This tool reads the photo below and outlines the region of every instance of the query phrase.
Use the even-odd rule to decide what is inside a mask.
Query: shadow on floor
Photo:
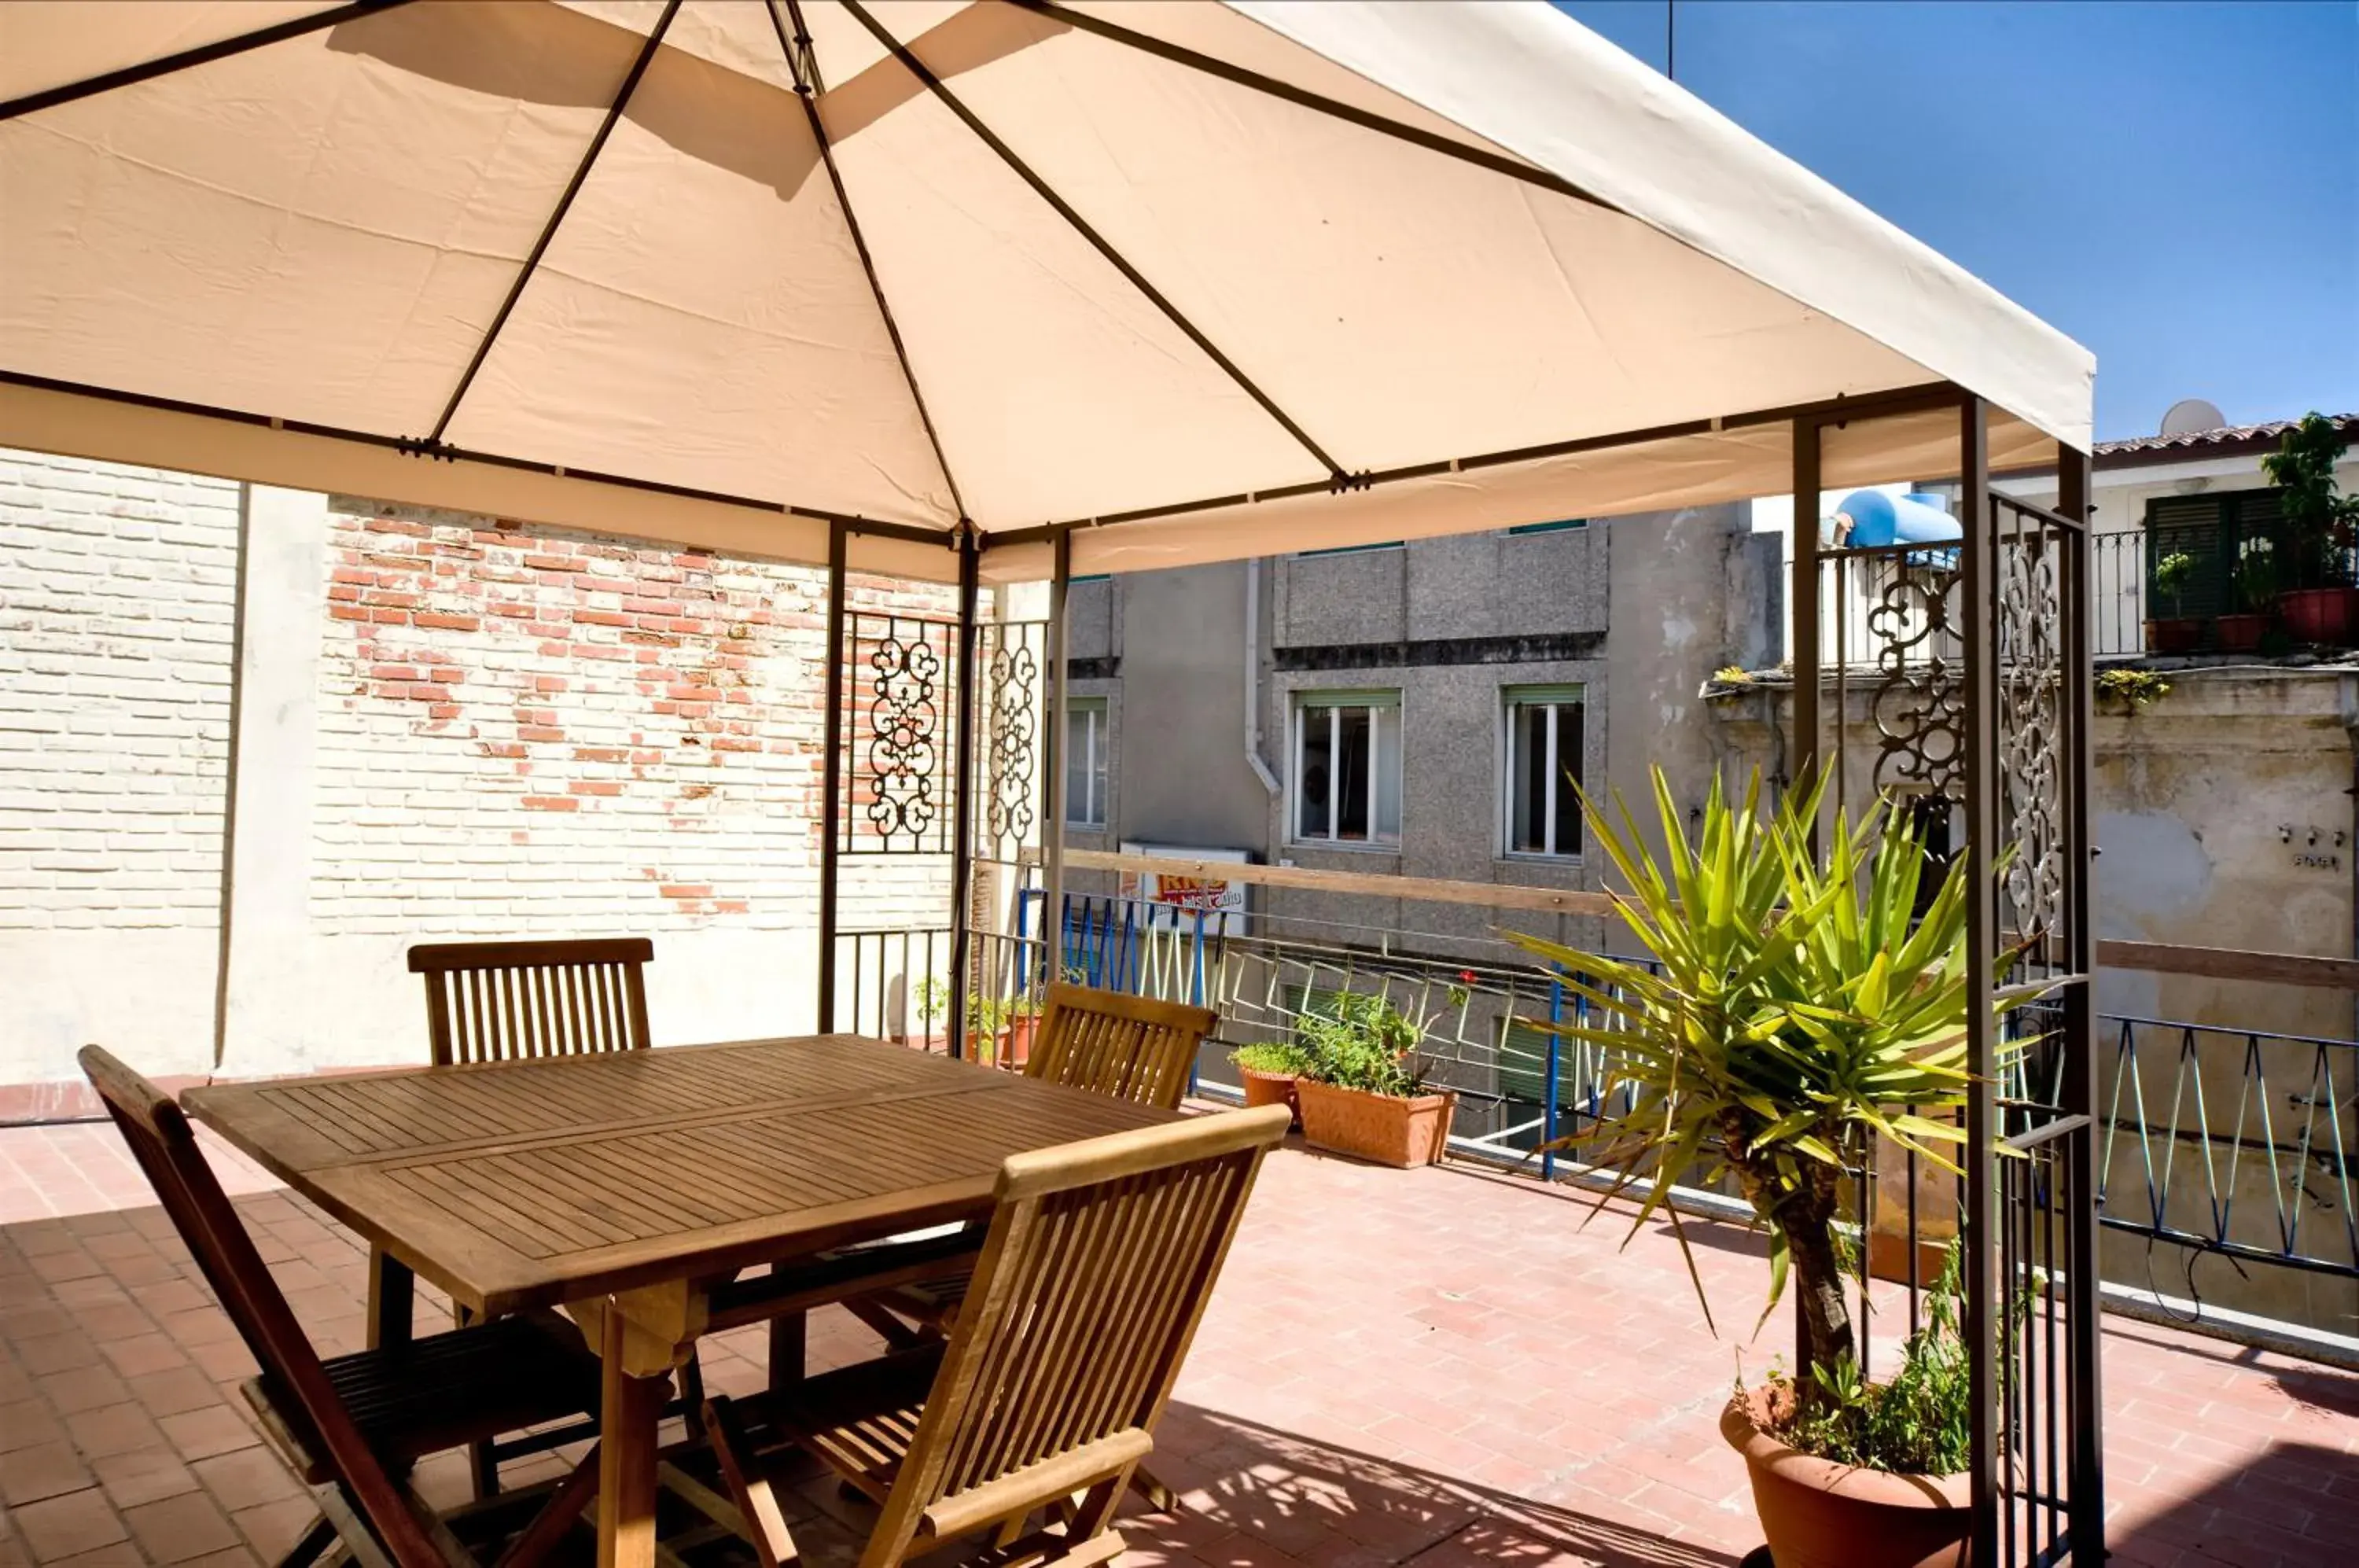
[[[1327,1568],[1368,1568],[1412,1562],[1424,1568],[1478,1563],[1516,1565],[1589,1563],[1604,1568],[1728,1568],[1734,1556],[1448,1475],[1196,1407],[1174,1403],[1158,1433],[1153,1469],[1185,1499],[1182,1513],[1136,1515],[1124,1525],[1134,1548],[1215,1565],[1266,1563],[1267,1549]]]
[[[2351,1561],[2349,1541],[2359,1516],[2359,1470],[2346,1453],[2304,1443],[2277,1443],[2214,1484],[2178,1500],[2165,1511],[2109,1528],[2107,1544],[2112,1560],[2133,1568],[2209,1568],[2217,1563],[2237,1568],[2320,1568]]]

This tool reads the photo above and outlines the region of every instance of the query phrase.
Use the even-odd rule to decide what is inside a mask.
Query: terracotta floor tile
[[[101,1490],[93,1486],[11,1508],[12,1524],[24,1537],[37,1561],[46,1563],[60,1562],[125,1540],[128,1531]]]
[[[295,1544],[319,1516],[319,1510],[309,1497],[300,1497],[238,1510],[233,1516],[233,1520],[255,1554],[268,1563],[275,1563]]]
[[[171,1563],[239,1546],[242,1536],[211,1495],[198,1489],[124,1511],[123,1517],[136,1541],[154,1563]]]
[[[61,1436],[51,1441],[0,1454],[0,1502],[13,1508],[91,1486],[93,1479],[71,1440]]]
[[[184,1458],[191,1461],[257,1444],[262,1439],[236,1410],[223,1403],[163,1418],[158,1423],[168,1441]]]
[[[191,1471],[166,1446],[142,1448],[96,1460],[92,1467],[117,1509],[135,1508],[196,1488],[198,1482]]]
[[[74,1443],[85,1458],[93,1460],[146,1447],[161,1447],[161,1433],[144,1408],[135,1401],[124,1401],[67,1416],[66,1427]]]
[[[293,1497],[305,1491],[301,1484],[267,1446],[255,1446],[200,1460],[191,1466],[197,1475],[220,1501],[223,1507],[234,1511]]]
[[[1712,1426],[1738,1349],[1755,1368],[1791,1344],[1788,1318],[1750,1334],[1764,1277],[1758,1240],[1716,1225],[1696,1255],[1722,1328],[1711,1336],[1668,1231],[1653,1221],[1623,1248],[1624,1221],[1582,1227],[1584,1199],[1527,1180],[1449,1169],[1393,1173],[1289,1152],[1271,1160],[1158,1441],[1158,1463],[1190,1501],[1181,1517],[1130,1516],[1138,1568],[1416,1568],[1727,1567],[1757,1539],[1740,1465]],[[165,1550],[240,1565],[274,1561],[314,1514],[222,1383],[245,1370],[245,1353],[108,1128],[0,1129],[0,1155],[39,1142],[66,1176],[89,1167],[87,1210],[66,1221],[24,1216],[0,1180],[0,1417],[33,1438],[1,1443],[0,1478],[30,1492],[61,1522],[107,1501],[168,1524],[173,1503],[200,1522]],[[2359,1508],[2359,1377],[2150,1325],[2109,1321],[2105,1337],[2112,1543],[2129,1568],[2320,1568],[2340,1562],[2351,1532],[2329,1527]],[[217,1154],[259,1247],[277,1263],[324,1350],[360,1343],[366,1254],[356,1239],[234,1157]],[[707,1378],[717,1391],[746,1391],[765,1379],[764,1330],[721,1335],[706,1348]],[[875,1336],[832,1310],[812,1317],[809,1362],[819,1370],[874,1355]],[[462,1465],[447,1456],[420,1467],[426,1490],[447,1503],[465,1495]],[[146,1555],[120,1534],[82,1548],[129,1562]],[[420,1328],[448,1322],[440,1296],[420,1291]],[[73,1432],[112,1453],[77,1454]]]

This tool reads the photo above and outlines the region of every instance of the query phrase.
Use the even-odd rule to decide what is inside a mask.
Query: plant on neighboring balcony
[[[2231,584],[2240,607],[2246,615],[2267,615],[2274,604],[2278,590],[2278,573],[2274,541],[2265,537],[2253,537],[2243,541]]]
[[[2194,557],[2186,551],[2173,551],[2163,556],[2156,563],[2153,572],[2154,588],[2158,595],[2168,599],[2173,618],[2182,615],[2182,596],[2195,568]]]
[[[1600,1099],[1626,1107],[1563,1139],[1616,1174],[1609,1194],[1645,1189],[1633,1232],[1661,1212],[1688,1252],[1669,1190],[1690,1171],[1731,1172],[1770,1237],[1770,1307],[1793,1287],[1800,1325],[1796,1386],[1805,1415],[1823,1408],[1828,1382],[1856,1375],[1856,1344],[1844,1284],[1859,1267],[1837,1223],[1847,1179],[1869,1137],[1954,1171],[1942,1146],[1964,1141],[1951,1117],[1968,1095],[1966,1006],[1970,986],[1991,981],[1968,970],[1966,860],[1958,856],[1919,918],[1918,885],[1927,865],[1914,816],[1875,804],[1855,817],[1833,813],[1823,855],[1810,848],[1823,786],[1792,791],[1765,817],[1757,774],[1739,803],[1716,783],[1692,827],[1658,768],[1655,786],[1664,853],[1649,848],[1626,805],[1616,822],[1583,794],[1587,826],[1631,890],[1608,896],[1654,962],[1644,966],[1520,934],[1513,940],[1563,971],[1559,982],[1587,1000],[1596,1022],[1518,1020],[1603,1051],[1608,1080]],[[2001,997],[2002,1010],[2030,998]]]
[[[2313,411],[2283,434],[2278,452],[2263,456],[2262,468],[2277,492],[2285,538],[2292,559],[2288,585],[2295,590],[2350,586],[2349,553],[2359,539],[2359,495],[2339,495],[2335,469],[2347,450],[2347,442],[2336,423]]]
[[[2157,672],[2115,667],[2100,672],[2094,681],[2097,698],[2121,702],[2133,713],[2154,702],[2172,690],[2169,683]]]

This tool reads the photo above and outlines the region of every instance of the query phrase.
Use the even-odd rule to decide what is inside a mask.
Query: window
[[[1504,785],[1505,851],[1507,855],[1557,857],[1579,855],[1582,848],[1582,828],[1576,783],[1581,776],[1584,740],[1584,688],[1574,686],[1509,688],[1505,692]]]
[[[1505,532],[1511,537],[1536,535],[1580,529],[1588,528],[1588,518],[1579,517],[1509,527]]]
[[[1297,559],[1310,559],[1405,549],[1405,541],[1386,541],[1368,544],[1303,550],[1296,552]]]
[[[1295,698],[1291,774],[1293,837],[1299,842],[1364,844],[1399,844],[1402,746],[1400,695],[1397,691],[1298,694]]]
[[[1107,700],[1103,697],[1069,697],[1066,709],[1065,820],[1068,826],[1100,829],[1106,825],[1109,741]]]

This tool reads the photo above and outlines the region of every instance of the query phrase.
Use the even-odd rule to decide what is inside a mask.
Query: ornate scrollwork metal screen
[[[845,615],[844,698],[845,735],[835,741],[845,748],[842,795],[833,814],[839,852],[847,855],[948,854],[952,847],[959,625],[956,621],[893,614],[852,613]]]
[[[1047,713],[1046,622],[1028,620],[984,623],[977,627],[978,645],[977,792],[973,853],[978,859],[1014,864],[1039,849],[1046,813],[1046,777],[1042,768],[1044,724],[1052,721]]]
[[[2103,1553],[2099,1397],[2087,728],[2090,692],[2086,456],[2066,452],[2052,511],[1998,492],[1989,485],[1980,403],[1953,391],[1943,396],[1959,415],[1961,462],[1955,478],[1958,542],[1832,550],[1798,532],[1795,659],[1798,758],[1827,770],[1832,806],[1855,813],[1877,796],[1910,811],[1927,835],[1929,857],[1963,856],[1982,885],[1969,947],[1993,977],[1963,1021],[1982,1085],[1966,1115],[1966,1176],[1951,1195],[1904,1160],[1905,1219],[1879,1196],[1876,1150],[1864,1150],[1861,1207],[1875,1227],[1900,1226],[1885,1257],[1903,1257],[1911,1329],[1926,1279],[1919,1259],[1953,1221],[1964,1230],[1967,1332],[1977,1374],[1974,1560],[2010,1568]],[[1795,425],[1797,521],[1808,530],[1819,499],[1821,421]]]

